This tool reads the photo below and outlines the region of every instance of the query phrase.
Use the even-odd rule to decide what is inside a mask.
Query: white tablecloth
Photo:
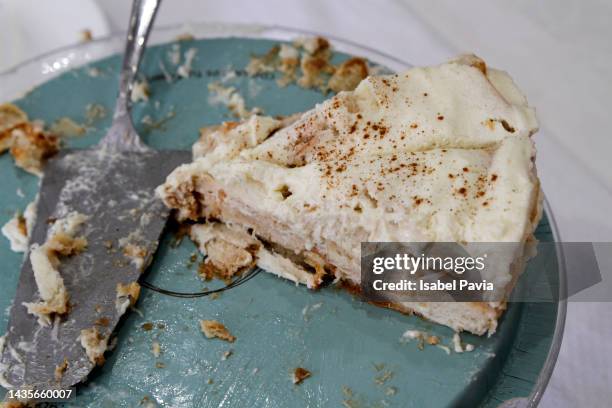
[[[536,137],[538,152],[537,164],[543,187],[561,231],[561,238],[566,241],[612,241],[612,172],[610,122],[612,79],[609,68],[612,64],[612,2],[601,0],[585,2],[556,0],[499,2],[481,1],[394,1],[320,0],[300,1],[280,0],[258,1],[166,0],[158,16],[157,25],[193,21],[219,21],[279,24],[332,34],[350,39],[399,57],[416,65],[442,62],[458,52],[475,52],[490,64],[508,70],[537,109],[542,129]],[[612,303],[569,303],[565,337],[557,366],[542,402],[544,407],[605,407],[612,403]],[[112,30],[123,30],[127,23],[130,4],[127,0],[96,0],[107,17]]]

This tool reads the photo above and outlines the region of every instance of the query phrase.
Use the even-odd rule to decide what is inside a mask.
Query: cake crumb
[[[182,65],[178,66],[176,73],[180,77],[184,78],[188,78],[191,74],[193,61],[195,58],[197,52],[197,48],[189,48],[184,54],[184,61]]]
[[[148,396],[146,396],[140,401],[139,405],[143,407],[144,408],[153,408],[157,407],[156,403],[151,400]]]
[[[221,360],[224,361],[228,359],[233,353],[233,349],[232,351],[231,349],[226,351],[222,354]]]
[[[443,344],[439,336],[431,335],[425,332],[417,330],[406,330],[400,338],[400,342],[406,342],[415,339],[418,341],[417,347],[422,351],[426,345],[435,346],[449,355],[451,354],[451,348]],[[453,338],[453,348],[456,353],[460,353],[473,350],[474,346],[470,344],[463,346],[458,334],[456,332]]]
[[[90,67],[86,69],[86,73],[89,77],[96,78],[100,76],[101,76],[102,73],[99,68],[95,67]]]
[[[21,126],[12,130],[11,134],[12,138],[10,152],[15,161],[15,165],[32,174],[41,177],[46,160],[57,153],[60,147],[60,139],[55,135],[49,132],[45,131],[42,122],[29,122]]]
[[[58,152],[60,147],[60,141],[57,135],[45,130],[43,122],[35,120],[30,121],[26,113],[17,106],[13,104],[8,103],[0,105],[0,153],[9,150],[15,161],[15,165],[29,172],[38,176],[42,176],[42,168],[46,160]]]
[[[195,39],[194,35],[188,32],[186,32],[176,36],[176,41],[190,41]]]
[[[415,339],[417,340],[417,347],[420,351],[424,349],[425,341],[427,334],[424,332],[417,330],[408,330],[403,333],[403,334],[400,339],[400,342],[406,342]]]
[[[176,43],[171,45],[170,49],[167,53],[168,61],[169,59],[170,63],[176,66],[180,63],[181,55],[180,44]]]
[[[15,252],[26,252],[28,247],[29,238],[36,218],[36,208],[37,200],[34,201],[27,205],[27,206],[23,213],[17,212],[1,229],[2,233],[9,241],[11,250]]]
[[[282,43],[274,46],[265,54],[251,57],[246,69],[248,76],[254,76],[277,72],[282,75],[276,80],[279,87],[284,87],[294,83],[305,89],[316,88],[323,92],[330,90],[337,92],[354,90],[359,83],[369,75],[370,71],[366,60],[362,58],[351,58],[337,65],[331,63],[332,52],[330,42],[325,37],[299,37],[291,44]]]
[[[10,103],[0,104],[0,154],[10,148],[12,140],[12,136],[11,134],[12,130],[28,123],[28,115],[16,105]]]
[[[144,125],[145,131],[157,130],[164,131],[166,130],[166,124],[172,119],[176,116],[176,113],[173,108],[164,115],[164,116],[158,119],[154,119],[149,115],[145,115],[140,122]]]
[[[313,313],[319,309],[320,309],[323,304],[322,302],[319,302],[314,304],[305,306],[302,310],[302,314],[304,321],[309,321]]]
[[[143,80],[138,80],[134,83],[130,97],[132,103],[136,103],[141,101],[146,102],[149,100],[150,94],[150,88],[149,84],[146,79],[141,79]]]
[[[107,115],[107,110],[103,105],[95,103],[91,103],[86,105],[85,110],[85,119],[86,117],[85,123],[87,126],[91,125],[95,122],[106,117]]]
[[[143,268],[146,256],[147,256],[147,249],[143,246],[132,243],[127,243],[122,246],[124,256],[130,258],[132,264],[139,270]]]
[[[253,76],[262,74],[266,73],[270,73],[275,71],[278,65],[278,57],[280,50],[280,45],[274,45],[266,54],[259,56],[252,56],[249,61],[248,65],[246,67],[246,71],[249,76]]]
[[[261,108],[255,107],[251,109],[247,109],[245,100],[235,87],[222,85],[220,82],[213,82],[208,85],[209,96],[208,101],[211,105],[225,105],[236,118],[245,119],[253,115],[262,113],[263,112]]]
[[[92,41],[93,37],[92,31],[89,29],[84,29],[79,32],[79,41],[82,43],[84,43]]]
[[[86,133],[87,129],[83,125],[76,123],[73,119],[66,117],[62,117],[53,122],[50,128],[50,132],[60,137],[77,137],[82,136]]]
[[[427,344],[432,345],[437,345],[441,342],[440,341],[439,337],[434,335],[429,335],[426,340]]]
[[[377,385],[381,386],[391,379],[394,375],[393,371],[389,370],[386,370],[379,375],[375,377],[374,381]]]
[[[459,333],[455,332],[453,336],[453,348],[455,353],[457,353],[470,352],[474,350],[474,345],[470,344],[464,344],[461,339]]]
[[[77,237],[76,232],[90,218],[77,212],[72,212],[61,219],[57,219],[49,229],[46,241],[41,245],[32,245],[29,256],[40,300],[39,302],[23,302],[29,313],[37,316],[40,326],[50,326],[52,317],[66,314],[69,310],[69,296],[62,277],[58,269],[60,264],[60,258],[75,255],[85,250],[87,243],[86,237]]]
[[[152,344],[151,351],[155,358],[159,358],[161,354],[161,347],[159,342],[155,341]]]
[[[301,367],[298,367],[294,369],[292,377],[293,384],[299,385],[300,384],[307,378],[311,377],[311,372],[306,369]]]
[[[141,288],[138,282],[131,282],[127,284],[118,283],[116,287],[116,309],[119,315],[123,315],[126,311],[128,307],[135,305],[139,297]]]
[[[226,327],[221,323],[215,320],[200,320],[200,324],[201,330],[205,335],[208,339],[214,338],[218,338],[225,341],[231,342],[235,341],[236,337],[232,335]]]
[[[79,338],[80,342],[86,353],[90,361],[96,365],[103,365],[105,361],[104,356],[104,352],[106,351],[109,338],[110,337],[99,332],[97,327],[90,328],[81,330]]]
[[[367,63],[365,59],[355,57],[347,60],[340,64],[336,69],[334,73],[329,80],[328,85],[331,90],[335,92],[348,91],[354,90],[361,81],[367,77],[369,72]]]
[[[56,382],[60,382],[69,365],[68,361],[65,357],[63,361],[60,365],[56,366],[54,373],[54,377]]]

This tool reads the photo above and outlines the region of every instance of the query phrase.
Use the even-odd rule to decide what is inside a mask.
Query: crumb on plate
[[[91,328],[81,330],[79,338],[80,342],[86,353],[90,361],[96,365],[103,365],[105,361],[104,354],[107,348],[109,337],[109,335],[105,335],[100,332],[96,326]]]
[[[232,335],[226,327],[221,323],[215,320],[201,320],[200,323],[201,330],[205,335],[208,339],[214,338],[218,338],[230,342],[235,342],[236,337]]]
[[[307,378],[311,377],[311,372],[308,370],[302,367],[298,367],[293,370],[292,378],[293,384],[299,385],[300,384]]]
[[[65,357],[63,361],[63,362],[55,368],[54,375],[55,381],[60,382],[69,365],[68,361]]]
[[[139,297],[141,288],[138,282],[131,282],[127,284],[118,283],[116,287],[116,309],[120,316],[124,314],[128,307],[135,305]]]

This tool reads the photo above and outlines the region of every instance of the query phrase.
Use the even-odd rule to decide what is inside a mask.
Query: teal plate
[[[495,334],[489,338],[462,334],[462,341],[476,345],[474,352],[449,355],[439,347],[427,346],[421,351],[414,342],[402,343],[398,340],[406,329],[423,330],[440,337],[445,345],[451,345],[453,330],[416,318],[363,303],[346,292],[331,287],[315,292],[263,273],[216,298],[177,299],[144,289],[135,311],[128,314],[118,331],[117,344],[104,365],[93,373],[87,383],[77,388],[77,397],[64,405],[68,407],[135,407],[146,397],[163,407],[314,407],[325,406],[386,407],[495,406],[514,398],[525,398],[535,404],[544,389],[556,357],[564,315],[564,303],[511,303]],[[133,110],[134,123],[148,144],[157,148],[189,148],[197,138],[200,127],[232,119],[224,106],[209,103],[207,84],[226,78],[226,85],[238,88],[249,106],[260,106],[266,114],[280,115],[303,111],[326,98],[321,93],[292,86],[278,88],[272,75],[249,79],[243,72],[251,54],[262,54],[278,41],[249,38],[211,38],[180,42],[181,49],[197,48],[192,77],[169,84],[164,80],[159,61],[163,61],[169,71],[175,70],[169,60],[170,43],[149,48],[141,71],[149,80],[153,92],[148,103],[137,103]],[[114,102],[120,58],[114,56],[68,71],[31,90],[15,102],[32,117],[50,122],[65,116],[84,123],[86,104],[100,104],[110,111]],[[189,260],[196,247],[188,240],[173,248],[171,233],[166,234],[146,279],[166,288],[191,291],[219,284],[201,281]],[[0,224],[6,221],[35,197],[39,180],[15,167],[9,155],[0,156]],[[0,239],[0,311],[0,332],[5,330],[23,256],[10,251],[8,240]],[[234,344],[205,338],[199,328],[199,319],[218,319],[238,338]],[[108,116],[94,123],[84,137],[67,139],[70,147],[92,146],[104,133],[111,120]],[[290,376],[294,367],[306,367],[313,375],[299,386],[293,385]],[[546,215],[535,233],[540,241],[553,241],[553,231]],[[157,359],[150,350],[155,340],[161,345],[162,354]],[[154,128],[141,123],[145,115],[162,124]],[[144,322],[154,323],[151,331],[141,328]],[[89,75],[94,66],[100,75]],[[339,53],[334,58],[340,60],[347,55]],[[232,354],[224,359],[223,354],[231,350]],[[225,75],[235,69],[238,75]]]

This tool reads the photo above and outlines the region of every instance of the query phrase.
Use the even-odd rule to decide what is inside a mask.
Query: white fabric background
[[[537,164],[545,193],[550,202],[564,241],[612,241],[612,173],[610,121],[612,82],[610,66],[612,62],[612,2],[604,0],[582,1],[542,0],[491,1],[341,0],[275,0],[259,1],[165,0],[157,20],[159,25],[192,21],[219,21],[279,24],[328,33],[347,38],[401,58],[416,65],[442,62],[459,51],[476,52],[490,64],[508,70],[537,109],[542,128],[536,137],[538,152]],[[542,401],[543,407],[608,407],[612,402],[612,303],[569,303],[566,331],[560,356],[552,379]],[[95,0],[107,17],[112,31],[123,30],[127,23],[130,2],[126,0]],[[612,254],[598,254],[602,269],[609,273]]]

